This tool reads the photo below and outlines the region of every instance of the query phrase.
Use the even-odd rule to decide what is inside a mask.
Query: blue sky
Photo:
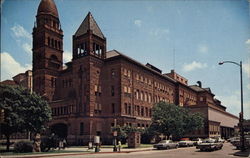
[[[64,62],[71,60],[72,40],[72,36],[75,32],[89,11],[92,13],[103,33],[107,39],[108,50],[116,49],[144,64],[148,62],[163,70],[166,73],[173,69],[178,73],[188,79],[190,85],[196,84],[198,80],[202,81],[204,87],[210,87],[213,92],[216,96],[226,106],[228,111],[238,116],[240,109],[240,90],[239,69],[236,65],[230,64],[225,64],[219,67],[218,62],[224,60],[243,61],[244,103],[245,113],[245,117],[250,119],[250,31],[249,1],[245,0],[203,0],[199,1],[195,0],[180,0],[176,1],[172,0],[139,0],[135,1],[129,0],[103,0],[55,0],[59,14],[62,28],[64,32]],[[4,0],[2,4],[1,29],[1,80],[9,79],[16,74],[31,68],[32,60],[31,43],[32,45],[32,30],[34,23],[37,10],[40,0]]]

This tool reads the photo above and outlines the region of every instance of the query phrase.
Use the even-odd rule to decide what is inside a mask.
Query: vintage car
[[[212,137],[212,139],[216,139],[219,143],[220,142],[224,143],[226,141],[220,137]]]
[[[179,147],[185,147],[194,146],[194,142],[190,140],[187,138],[182,138],[180,142],[179,140],[179,144],[178,142]]]
[[[215,150],[222,149],[223,145],[223,143],[218,141],[219,140],[208,138],[210,139],[206,139],[202,141],[203,142],[195,147],[198,149],[200,149],[200,151],[207,151],[207,150],[211,151]]]
[[[233,146],[235,142],[240,141],[240,137],[234,137],[230,138],[230,142]]]
[[[197,138],[192,140],[193,141],[195,146],[196,146],[202,143],[202,139],[201,138]]]
[[[223,139],[220,137],[219,136],[218,141],[224,143],[225,141],[225,139]]]
[[[240,149],[241,147],[240,139],[236,139],[238,140],[233,141],[232,145],[233,145],[237,148],[235,149]],[[245,137],[245,148],[250,148],[250,137]]]
[[[156,143],[153,147],[157,149],[167,149],[174,148],[178,148],[178,144],[174,142],[171,140],[164,140],[160,141],[157,145]]]

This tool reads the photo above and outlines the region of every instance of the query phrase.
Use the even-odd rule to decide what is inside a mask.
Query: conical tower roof
[[[87,16],[85,18],[76,32],[75,35],[77,37],[87,33],[88,30],[92,30],[93,34],[103,39],[105,38],[102,32],[94,19],[91,13],[89,12]]]

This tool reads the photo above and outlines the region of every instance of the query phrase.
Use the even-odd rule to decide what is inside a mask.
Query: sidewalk
[[[246,157],[250,157],[250,149],[245,149],[247,150],[242,152],[240,151],[239,151],[235,153],[234,152],[234,156]]]
[[[113,152],[113,148],[101,148],[100,152],[94,153],[95,149],[92,149],[88,150],[88,148],[79,147],[76,147],[72,148],[66,148],[65,151],[69,151],[68,153],[57,153],[43,154],[39,154],[21,155],[16,155],[0,156],[0,158],[21,158],[19,157],[25,158],[29,158],[33,157],[35,158],[50,157],[61,156],[80,155],[98,154],[116,153],[126,153],[137,152],[148,151],[153,150],[153,147],[143,148],[123,148],[122,147],[121,152]],[[74,151],[72,152],[71,153],[70,151]]]

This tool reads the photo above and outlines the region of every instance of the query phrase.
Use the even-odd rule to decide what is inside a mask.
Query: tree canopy
[[[127,126],[120,126],[119,125],[112,127],[112,129],[113,133],[115,130],[117,133],[117,139],[121,141],[123,142],[121,143],[125,143],[128,137],[129,133],[136,132],[144,133],[144,129],[139,129],[135,127]]]
[[[39,133],[46,128],[46,124],[51,118],[51,110],[47,102],[41,98],[42,97],[35,93],[31,93],[26,89],[22,87],[18,86],[2,85],[1,83],[0,88],[0,108],[2,117],[0,122],[1,128],[1,133],[5,135],[7,139],[7,151],[8,147],[9,139],[10,135],[17,132],[22,132],[27,131],[37,133]]]
[[[203,116],[199,113],[192,113],[190,112],[186,109],[182,107],[173,104],[169,104],[164,102],[160,102],[154,106],[153,109],[153,114],[152,123],[150,127],[152,129],[150,130],[155,132],[155,134],[163,134],[167,136],[169,138],[170,134],[171,135],[176,138],[180,138],[186,134],[187,134],[195,130],[199,129],[203,127]]]

